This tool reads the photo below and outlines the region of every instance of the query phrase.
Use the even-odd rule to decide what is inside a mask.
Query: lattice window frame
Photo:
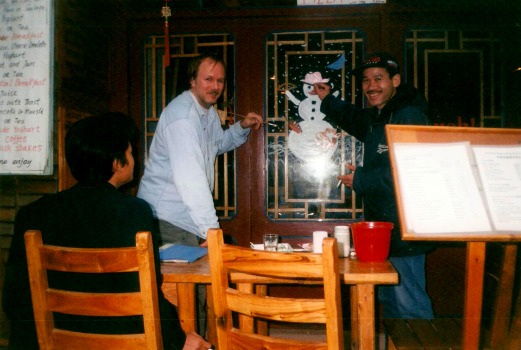
[[[460,116],[452,116],[438,115],[434,106],[431,116],[435,125],[472,126],[487,127],[503,127],[504,121],[501,99],[501,41],[497,33],[488,29],[464,28],[455,28],[451,29],[431,27],[427,28],[414,28],[407,31],[405,39],[405,63],[407,80],[411,82],[423,92],[429,100],[429,68],[433,55],[451,54],[456,55],[475,55],[474,69],[479,72],[475,79],[480,84],[476,88],[479,100],[476,114],[473,121],[465,120]],[[459,93],[453,88],[447,88],[446,94]]]
[[[362,107],[363,95],[349,72],[361,62],[364,52],[365,36],[359,29],[341,29],[339,30],[324,30],[277,32],[270,33],[266,38],[265,98],[267,109],[266,113],[268,125],[265,136],[265,167],[266,171],[265,194],[266,216],[273,221],[283,220],[314,221],[358,220],[363,214],[362,202],[354,193],[343,185],[339,188],[336,187],[337,181],[327,187],[332,191],[337,191],[338,195],[331,198],[292,198],[290,193],[291,181],[288,174],[290,172],[288,142],[290,115],[290,104],[284,96],[284,89],[291,87],[291,83],[300,81],[288,73],[291,56],[343,55],[347,58],[340,74],[339,95]],[[346,173],[345,162],[361,165],[363,148],[360,142],[339,129],[341,136],[339,140],[340,157],[336,163],[338,175]]]

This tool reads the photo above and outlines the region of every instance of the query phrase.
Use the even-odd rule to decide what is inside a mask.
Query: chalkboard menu
[[[0,0],[0,164],[0,174],[17,174],[46,175],[52,173],[52,119],[53,111],[52,84],[53,46],[52,39],[54,20],[52,0]]]

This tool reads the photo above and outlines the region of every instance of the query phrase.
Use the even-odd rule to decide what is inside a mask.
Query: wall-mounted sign
[[[53,25],[53,11],[50,0],[0,0],[0,166],[0,174],[19,174],[44,175],[52,173],[52,117],[53,113],[52,84],[52,44],[51,37]]]
[[[300,6],[304,6],[327,5],[345,5],[366,4],[382,4],[386,3],[386,0],[297,0],[297,5]]]

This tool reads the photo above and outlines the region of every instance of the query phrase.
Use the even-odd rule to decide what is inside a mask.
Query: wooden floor
[[[461,325],[455,325],[441,319],[434,320],[432,325],[417,323],[411,327],[403,320],[395,320],[394,325],[398,332],[400,341],[395,344],[395,349],[461,349],[461,347],[450,347],[442,345],[447,343],[447,339],[440,339],[436,334],[443,329],[449,329],[448,335],[454,330],[453,341],[461,338],[461,333],[458,334],[457,329],[461,329]],[[312,340],[317,339],[325,339],[325,330],[319,326],[311,326],[304,328],[289,328],[277,326],[270,328],[270,334],[276,336],[292,339],[308,339]],[[423,346],[416,342],[405,339],[415,339],[411,332],[425,333],[427,332],[431,333],[430,337],[431,341],[427,346]],[[377,336],[376,344],[378,344],[377,349],[382,350],[386,349],[385,340],[385,335],[383,334]],[[8,334],[0,334],[0,350],[7,350],[7,340]],[[350,330],[344,331],[344,342],[347,346],[351,341]],[[1,329],[7,330],[8,325],[4,325]],[[460,342],[456,344],[461,344],[461,340]]]
[[[281,337],[281,338],[303,340],[326,340],[326,336],[325,329],[319,326],[311,326],[304,328],[301,327],[297,328],[277,327],[270,327],[270,336]],[[344,331],[344,340],[345,348],[349,350],[349,345],[351,341],[350,331]]]
[[[434,349],[438,350],[447,349],[452,349],[456,350],[461,349],[462,337],[461,331],[462,327],[462,319],[446,318],[438,318],[432,321],[418,320],[412,322],[405,320],[386,320],[382,323],[389,329],[393,329],[395,343],[386,345],[386,337],[384,332],[378,332],[376,342],[378,350],[393,349],[406,349],[410,350],[429,349]],[[278,326],[270,327],[270,334],[276,336],[292,339],[325,339],[325,329],[321,326],[311,326],[304,328],[300,327],[296,328],[290,328]],[[0,335],[0,350],[7,350],[8,334],[8,324],[0,324],[0,328],[3,332]],[[348,346],[351,341],[351,332],[347,329],[344,333],[344,343]],[[480,339],[483,344],[488,344],[488,330],[484,329]],[[479,348],[483,350],[497,350],[485,345]],[[419,339],[428,339],[423,345]]]
[[[389,340],[388,348],[402,350],[406,349],[411,350],[436,349],[452,349],[457,350],[462,349],[462,320],[451,318],[438,318],[433,320],[406,320],[402,319],[388,320],[383,321],[387,333],[392,335],[390,342]]]

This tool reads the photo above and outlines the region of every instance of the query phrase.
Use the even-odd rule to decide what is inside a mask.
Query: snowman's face
[[[316,91],[315,93],[314,87],[312,84],[304,83],[303,86],[303,92],[306,97],[315,96],[316,96]]]

